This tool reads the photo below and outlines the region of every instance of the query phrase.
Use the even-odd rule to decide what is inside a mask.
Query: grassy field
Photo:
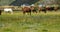
[[[14,12],[14,14],[7,14],[9,13],[5,14],[7,13],[2,13],[2,15],[0,15],[0,32],[60,32],[60,11],[55,11],[57,12],[51,11],[53,12],[47,12],[46,14],[42,12],[40,13],[34,14],[36,13],[32,13],[32,15],[23,15],[23,13],[21,12]]]

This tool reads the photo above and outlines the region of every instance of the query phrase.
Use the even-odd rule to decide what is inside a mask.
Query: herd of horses
[[[23,14],[28,13],[30,13],[31,16],[31,12],[36,13],[41,12],[41,11],[45,13],[47,13],[47,11],[56,11],[60,9],[60,7],[47,7],[49,6],[45,7],[41,7],[29,6],[31,7],[26,7],[22,8]]]
[[[60,7],[41,7],[29,6],[30,7],[26,6],[24,7],[22,7],[23,14],[29,13],[31,16],[31,12],[36,13],[41,12],[39,11],[44,11],[42,12],[47,13],[47,11],[56,11],[60,9]],[[4,12],[11,12],[9,13],[13,14],[13,9],[11,8],[4,8],[4,10],[3,8]],[[2,11],[0,8],[0,16],[2,12]]]

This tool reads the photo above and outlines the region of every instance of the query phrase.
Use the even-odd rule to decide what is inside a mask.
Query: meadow
[[[23,13],[21,12],[14,12],[14,14],[4,13],[3,12],[1,16],[0,14],[0,32],[60,32],[60,11],[51,11],[53,12],[42,13],[44,12],[39,13],[35,14],[37,13],[32,13],[32,15],[27,15],[29,14],[23,15]]]

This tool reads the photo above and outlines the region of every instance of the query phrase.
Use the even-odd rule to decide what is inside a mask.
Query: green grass
[[[60,32],[60,12],[59,11],[55,12],[54,11],[50,12],[47,12],[46,14],[42,12],[37,14],[33,14],[32,12],[32,15],[23,15],[23,13],[21,12],[14,12],[14,14],[10,15],[12,14],[4,14],[3,12],[1,16],[0,14],[0,32]]]

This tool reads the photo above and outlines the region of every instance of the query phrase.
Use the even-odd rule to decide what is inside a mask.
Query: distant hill
[[[36,3],[40,4],[51,5],[55,4],[60,5],[60,0],[41,0]]]
[[[19,6],[22,4],[32,4],[38,2],[40,0],[0,0],[0,5],[4,5],[2,6],[6,5],[10,5]]]
[[[2,4],[2,6],[11,4],[13,1],[16,1],[14,0],[0,0],[0,7]]]
[[[19,6],[23,4],[30,4],[28,5],[33,4],[39,1],[40,0],[17,0],[13,1],[10,5]]]
[[[34,3],[41,4],[59,4],[60,6],[60,0],[0,0],[0,6],[8,5],[19,6],[23,4],[36,4]]]

